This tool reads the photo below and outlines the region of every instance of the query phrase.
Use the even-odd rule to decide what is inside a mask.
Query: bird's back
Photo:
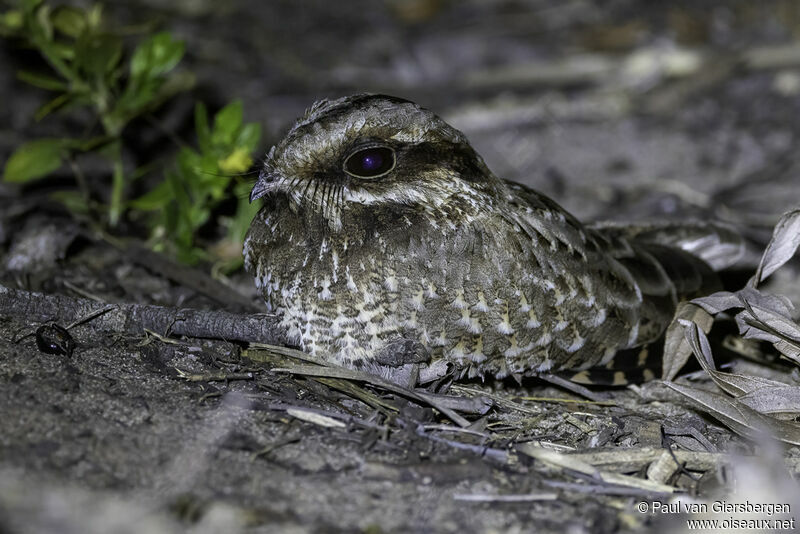
[[[468,282],[465,286],[475,285],[478,289],[465,291],[465,317],[480,325],[480,347],[486,356],[480,360],[480,371],[500,375],[588,368],[605,363],[621,350],[642,346],[659,339],[672,319],[679,301],[718,289],[719,281],[715,271],[732,263],[740,255],[742,244],[738,235],[724,227],[712,224],[664,222],[632,225],[607,223],[585,226],[550,199],[524,186],[508,182],[507,204],[493,211],[504,215],[488,219],[496,226],[484,222],[484,232],[495,239],[488,245],[486,236],[482,239],[492,274],[479,282]],[[452,333],[463,341],[456,354],[469,353],[470,340],[463,331]],[[495,303],[488,310],[478,309],[472,304],[475,300]]]

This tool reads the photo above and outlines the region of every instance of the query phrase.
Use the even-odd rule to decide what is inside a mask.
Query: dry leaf
[[[800,208],[796,208],[784,214],[776,225],[771,239],[762,257],[756,273],[751,281],[754,286],[765,279],[793,257],[800,245]]]
[[[687,342],[684,331],[689,324],[699,325],[705,332],[709,332],[713,322],[713,317],[701,307],[690,302],[684,302],[679,305],[674,318],[665,335],[662,369],[662,379],[667,380],[672,380],[686,363],[692,353],[691,347]]]
[[[757,439],[772,436],[786,443],[800,446],[800,425],[783,421],[775,420],[761,414],[735,399],[730,398],[720,394],[667,382],[666,385],[684,396],[697,408],[711,415],[740,435],[746,436]]]
[[[739,401],[762,414],[769,414],[773,415],[780,414],[788,418],[794,419],[800,412],[800,387],[781,384],[778,386],[764,387],[757,389],[738,397]]]

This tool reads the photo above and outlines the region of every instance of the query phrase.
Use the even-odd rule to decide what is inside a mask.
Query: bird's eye
[[[384,146],[374,146],[356,151],[349,155],[344,162],[344,171],[357,178],[375,178],[386,174],[392,170],[395,166],[395,154],[392,149]]]

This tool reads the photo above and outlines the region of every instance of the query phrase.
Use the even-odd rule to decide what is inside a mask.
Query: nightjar
[[[525,186],[495,177],[462,134],[431,112],[408,101],[384,95],[362,94],[314,104],[267,156],[250,199],[264,198],[264,204],[252,223],[244,243],[245,264],[265,300],[268,311],[278,314],[291,342],[307,352],[344,366],[360,368],[392,378],[392,369],[413,365],[423,378],[440,376],[448,366],[465,375],[521,375],[587,368],[607,362],[618,351],[647,344],[660,337],[673,316],[678,301],[714,282],[714,271],[737,259],[741,246],[735,233],[714,224],[667,223],[634,225],[606,224],[584,225],[549,198]]]

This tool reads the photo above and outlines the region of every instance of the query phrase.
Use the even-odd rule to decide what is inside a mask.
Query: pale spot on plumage
[[[478,319],[471,316],[469,308],[463,308],[461,318],[456,323],[467,329],[470,333],[477,334],[481,333],[482,329],[480,323]]]
[[[364,331],[368,336],[373,336],[376,341],[380,341],[377,337],[382,331],[379,325],[375,322],[367,322],[364,327]]]
[[[420,289],[414,293],[411,299],[411,307],[415,310],[422,310],[424,303],[424,290]]]
[[[504,351],[503,355],[507,358],[515,358],[520,355],[521,351],[517,339],[516,335],[510,335],[510,346]]]
[[[558,288],[554,288],[554,295],[555,299],[553,304],[557,306],[562,305],[566,297]]]
[[[455,299],[451,303],[451,307],[458,309],[463,309],[467,308],[467,304],[464,298],[464,290],[457,290]]]
[[[519,295],[519,311],[523,313],[527,313],[531,311],[531,308],[524,293],[520,292]]]
[[[506,306],[506,311],[500,315],[501,322],[497,324],[496,328],[498,332],[505,335],[509,335],[514,333],[514,330],[510,322],[509,315],[507,307]]]
[[[375,303],[375,292],[371,291],[367,284],[362,284],[360,293],[362,297],[363,305],[371,305]]]
[[[384,286],[387,290],[392,292],[397,291],[398,285],[398,281],[396,277],[392,274],[387,276],[384,280]]]
[[[581,349],[585,345],[586,339],[579,334],[576,329],[574,333],[575,337],[573,339],[571,344],[564,349],[569,353],[574,353]]]
[[[473,339],[473,348],[470,354],[470,359],[474,362],[479,363],[484,361],[488,358],[484,353],[484,348],[483,339],[481,335],[476,335]]]
[[[436,286],[432,283],[430,283],[427,288],[425,293],[425,297],[430,299],[434,299],[438,298],[438,295],[436,291]]]
[[[410,329],[415,329],[419,326],[417,319],[417,311],[411,311],[408,318],[404,323],[403,327]]]
[[[553,339],[552,334],[548,331],[542,331],[540,337],[534,341],[534,345],[538,347],[542,347],[550,344]]]
[[[430,346],[431,342],[431,339],[427,329],[422,326],[421,325],[419,332],[419,339],[422,344],[426,347]]]
[[[588,323],[588,325],[592,327],[596,327],[601,325],[605,322],[607,315],[606,309],[602,308],[598,310],[597,309],[596,313]]]
[[[528,315],[528,319],[526,323],[526,327],[530,329],[536,329],[540,327],[541,323],[538,318],[534,310],[529,308]]]
[[[339,260],[338,254],[335,249],[331,251],[332,269],[332,276],[334,284],[338,280],[338,276]]]
[[[320,284],[321,290],[318,295],[319,295],[319,299],[324,301],[331,300],[333,297],[331,290],[330,292],[331,281],[329,277],[325,276]]]
[[[482,313],[487,313],[490,311],[483,291],[479,291],[477,295],[477,302],[472,308],[474,311]]]
[[[559,332],[567,328],[570,324],[569,322],[564,320],[559,320],[553,327],[553,331],[555,332]]]
[[[438,346],[445,347],[449,345],[449,341],[445,330],[441,330],[436,338],[432,342],[432,346]]]
[[[353,277],[351,273],[350,273],[349,265],[345,267],[346,281],[346,286],[349,291],[353,292],[357,292],[358,290],[357,286]]]
[[[450,351],[450,356],[457,361],[463,361],[467,355],[466,347],[464,341],[460,340]]]

